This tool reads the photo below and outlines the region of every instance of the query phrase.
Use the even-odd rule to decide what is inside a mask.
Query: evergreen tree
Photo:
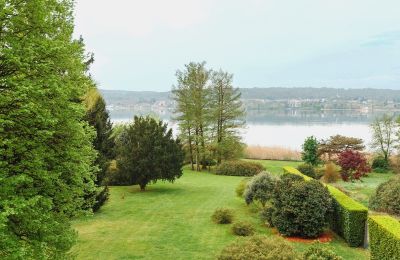
[[[182,175],[182,170],[184,155],[179,139],[174,140],[172,134],[172,130],[167,128],[167,124],[149,117],[139,117],[135,116],[133,124],[129,125],[120,136],[118,143],[122,145],[118,148],[117,164],[119,171],[119,184],[129,184],[127,185],[138,184],[143,191],[149,183],[154,183],[158,180],[166,180],[172,182]]]
[[[0,2],[0,230],[0,259],[55,259],[64,258],[76,239],[76,232],[70,227],[69,218],[78,214],[85,208],[90,208],[93,201],[85,200],[85,195],[94,191],[95,152],[92,146],[93,130],[84,119],[85,110],[81,100],[92,81],[86,74],[88,67],[82,40],[73,40],[73,1],[67,0],[7,0]]]
[[[313,136],[307,137],[302,147],[303,148],[302,155],[302,159],[304,162],[314,166],[318,165],[320,161],[318,154],[318,143],[317,139]]]

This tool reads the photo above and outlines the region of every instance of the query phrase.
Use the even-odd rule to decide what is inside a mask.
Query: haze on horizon
[[[139,1],[135,0],[77,0],[76,7],[75,36],[83,35],[88,51],[95,53],[95,63],[92,67],[91,71],[100,88],[111,90],[139,90],[168,91],[175,82],[175,71],[191,61],[207,61],[208,68],[223,69],[234,74],[234,82],[236,86],[245,88],[258,87],[324,87],[347,88],[379,88],[400,89],[400,2],[393,0],[374,1],[376,0],[333,1],[305,0],[300,1],[278,0],[230,0],[211,1],[177,0],[164,1],[160,0]]]

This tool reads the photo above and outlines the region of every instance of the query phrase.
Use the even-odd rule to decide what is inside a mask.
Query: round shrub
[[[373,159],[372,165],[372,169],[376,172],[387,172],[389,169],[389,164],[387,160],[382,156],[378,156]]]
[[[233,214],[231,210],[226,208],[220,208],[215,210],[212,216],[212,220],[216,223],[219,224],[228,224],[232,223],[233,218]]]
[[[291,177],[284,175],[277,184],[272,202],[274,209],[272,216],[272,223],[279,231],[283,236],[299,236],[309,238],[314,238],[320,236],[328,223],[328,216],[332,209],[332,199],[327,189],[317,180],[305,181],[301,178]]]
[[[370,207],[375,210],[385,212],[396,215],[400,216],[400,177],[396,176],[388,181],[379,185],[377,189],[375,194],[371,198],[370,203]]]
[[[244,221],[239,221],[241,222],[237,222],[232,225],[232,231],[235,235],[242,236],[250,236],[254,234],[254,228],[252,224],[248,222]]]
[[[316,179],[316,172],[314,167],[310,164],[304,163],[306,164],[302,164],[297,167],[297,171],[298,170],[305,175],[310,177]]]
[[[296,253],[291,245],[283,239],[279,237],[273,237],[273,238],[262,236],[252,236],[252,237],[241,239],[231,244],[224,248],[218,257],[218,260],[284,260],[292,260],[299,259],[299,255]]]
[[[251,180],[248,178],[244,178],[246,179],[241,180],[236,188],[236,195],[239,197],[243,197],[244,192],[247,187],[248,183]]]
[[[244,193],[244,197],[247,204],[249,204],[255,201],[259,201],[264,207],[267,202],[272,198],[277,179],[268,172],[262,172],[252,178],[248,184],[246,189]]]
[[[222,163],[217,167],[216,172],[217,175],[242,176],[246,176],[250,177],[255,175],[263,171],[264,167],[259,163],[243,161],[239,160],[240,161],[227,161]]]
[[[324,174],[322,180],[327,183],[333,183],[337,182],[340,178],[340,174],[336,167],[336,166],[333,162],[329,162],[325,165],[325,169]]]
[[[265,222],[268,226],[272,227],[273,226],[272,219],[273,214],[274,210],[274,207],[270,205],[266,205],[260,212],[260,216],[261,220]]]
[[[303,256],[303,259],[306,260],[342,260],[343,258],[337,255],[332,249],[328,247],[324,247],[319,245],[314,245],[307,249]]]

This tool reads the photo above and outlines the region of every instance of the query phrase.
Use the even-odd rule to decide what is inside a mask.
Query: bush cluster
[[[246,176],[250,177],[255,175],[263,171],[264,167],[259,163],[243,161],[227,161],[222,163],[218,166],[216,170],[216,174],[220,175],[239,176]]]
[[[309,248],[306,251],[303,256],[303,260],[342,260],[343,258],[337,255],[332,249],[328,247],[324,247],[320,245],[314,245]]]
[[[370,207],[375,210],[385,212],[396,215],[400,216],[400,177],[395,177],[386,182],[379,185],[377,189],[375,194],[371,198],[370,203]]]
[[[274,176],[267,172],[262,172],[252,178],[248,184],[246,189],[244,193],[244,197],[247,204],[254,202],[252,201],[257,201],[261,203],[263,208],[267,202],[272,198],[277,180]]]
[[[382,156],[378,156],[374,158],[372,164],[372,169],[376,172],[387,172],[389,170],[390,166],[388,161]]]
[[[297,169],[298,170],[303,174],[312,178],[315,179],[317,178],[315,168],[310,164],[305,163],[298,166]]]
[[[388,216],[370,216],[368,219],[369,229],[371,260],[390,259],[400,259],[400,223],[398,220]]]
[[[232,231],[235,235],[242,236],[250,236],[254,234],[254,228],[252,224],[248,222],[244,221],[240,221],[235,223],[232,225]]]
[[[271,238],[263,236],[254,236],[239,240],[224,248],[218,257],[218,260],[269,260],[294,260],[299,259],[299,255],[295,252],[292,246],[282,238],[276,237]]]
[[[236,188],[235,192],[238,197],[243,197],[245,191],[250,180],[250,178],[245,178],[241,180]]]
[[[233,213],[230,209],[224,208],[218,208],[220,209],[216,209],[212,216],[212,219],[215,223],[220,224],[228,224],[232,223],[233,219]]]

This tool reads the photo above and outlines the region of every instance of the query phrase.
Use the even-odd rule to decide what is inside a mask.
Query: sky
[[[182,70],[186,63],[206,61],[208,68],[224,70],[234,74],[234,85],[238,87],[326,87],[349,88],[381,88],[400,89],[400,1],[396,0],[220,0],[106,0],[76,0],[75,15],[75,37],[82,35],[85,41],[87,50],[94,53],[95,61],[91,69],[91,73],[101,89],[117,90],[156,91],[168,91],[176,82],[175,74],[178,69]]]

